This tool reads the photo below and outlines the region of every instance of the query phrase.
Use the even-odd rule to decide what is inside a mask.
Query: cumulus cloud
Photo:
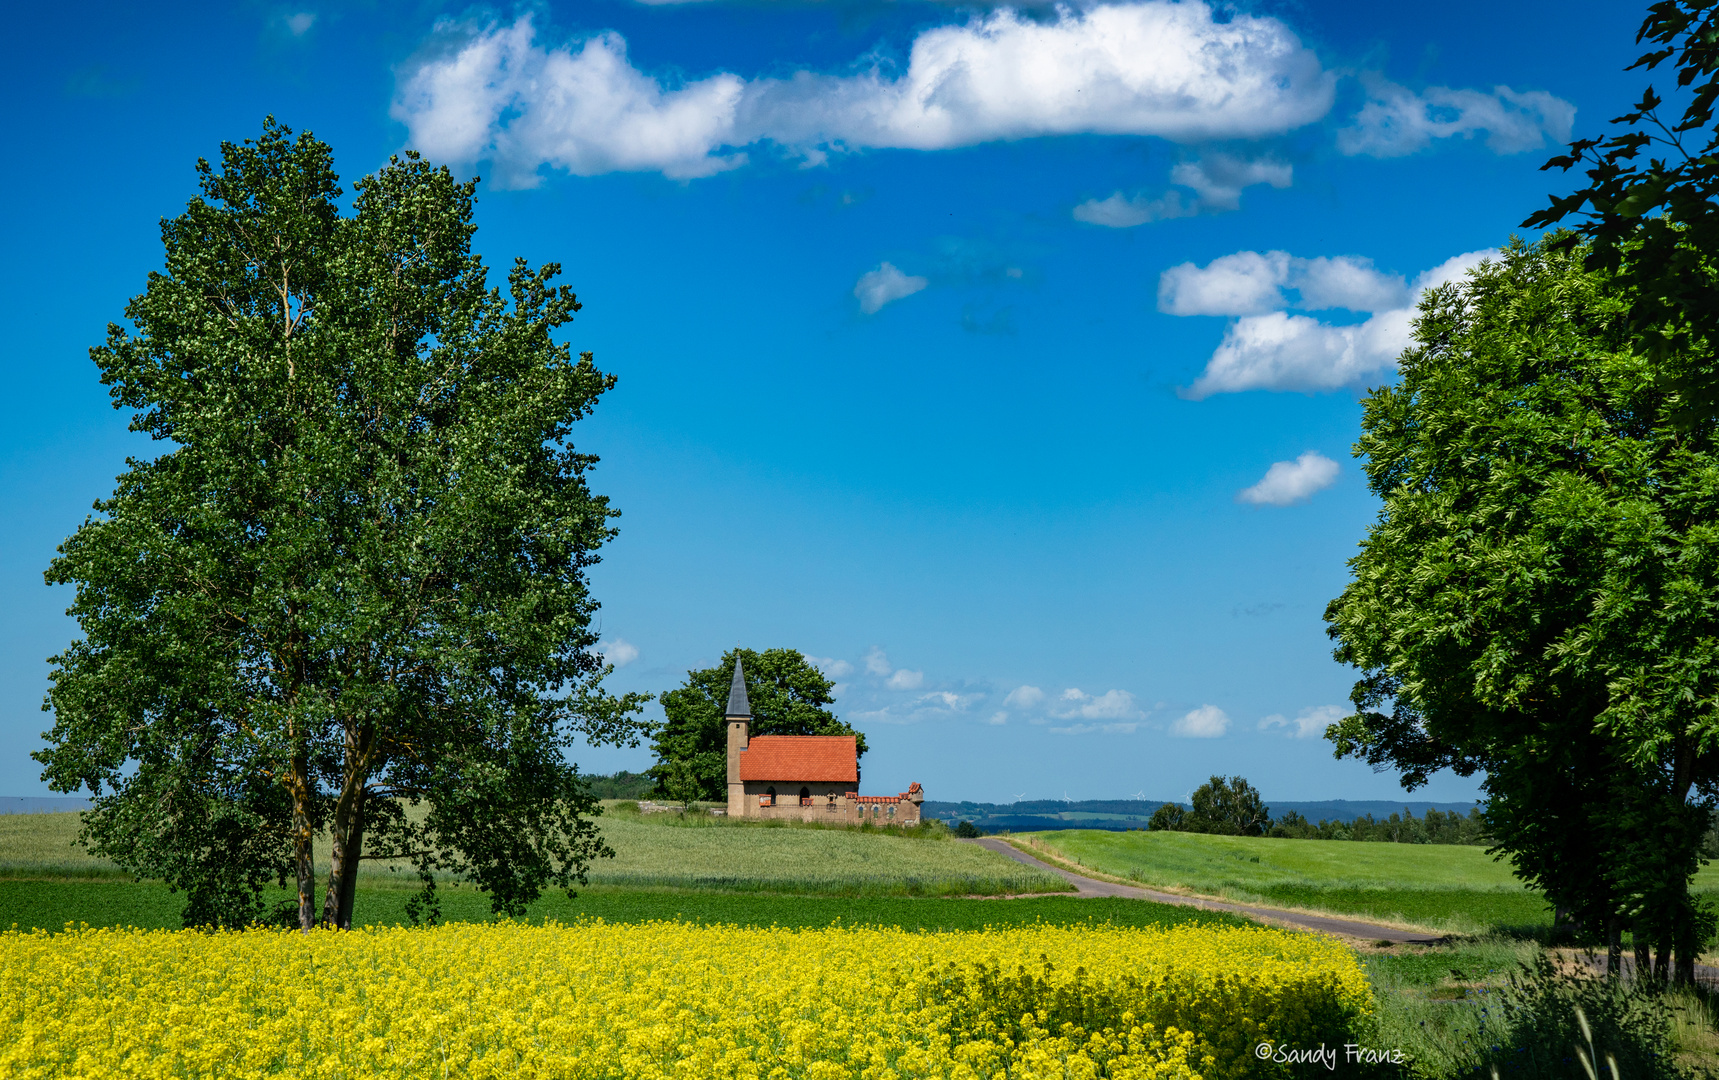
[[[1513,154],[1569,141],[1575,110],[1572,104],[1543,91],[1520,92],[1501,85],[1488,92],[1433,86],[1418,94],[1374,75],[1366,79],[1369,100],[1337,137],[1338,148],[1343,154],[1382,157],[1402,156],[1424,150],[1433,140],[1457,137],[1471,139],[1484,132],[1488,148],[1499,154]]]
[[[1171,182],[1193,190],[1192,198],[1175,189],[1156,195],[1137,194],[1130,196],[1119,191],[1104,199],[1089,200],[1076,206],[1072,214],[1077,220],[1110,228],[1128,228],[1155,221],[1193,216],[1203,212],[1233,211],[1239,208],[1241,192],[1247,187],[1263,183],[1278,188],[1290,187],[1293,175],[1292,166],[1271,158],[1247,159],[1219,153],[1177,164],[1171,172]]]
[[[311,12],[298,12],[285,17],[284,21],[287,28],[294,36],[302,36],[312,28],[317,18],[316,14]]]
[[[598,645],[595,650],[603,655],[606,662],[618,668],[624,667],[636,660],[640,654],[638,648],[621,638],[614,638]]]
[[[866,669],[869,674],[880,676],[888,676],[893,669],[884,650],[880,647],[873,646],[868,651],[864,659]]]
[[[1339,471],[1338,463],[1313,451],[1307,451],[1294,460],[1273,463],[1260,481],[1236,494],[1237,501],[1258,505],[1287,506],[1304,500],[1334,483]]]
[[[864,313],[873,314],[892,301],[908,296],[925,288],[929,283],[927,277],[907,275],[886,260],[876,269],[861,275],[853,291]]]
[[[1133,695],[1125,691],[1113,689],[1097,696],[1087,694],[1077,688],[1069,688],[1061,694],[1052,712],[1059,719],[1111,720],[1138,719],[1142,714],[1136,705]]]
[[[1231,721],[1227,714],[1221,709],[1207,703],[1187,713],[1172,724],[1171,734],[1179,737],[1198,738],[1214,738],[1223,736],[1228,731]]]
[[[1314,310],[1340,308],[1368,313],[1407,305],[1412,294],[1402,277],[1377,271],[1369,259],[1354,256],[1298,258],[1282,251],[1244,251],[1216,258],[1203,268],[1189,261],[1161,273],[1158,296],[1159,309],[1173,315],[1254,315],[1288,306]],[[1288,297],[1286,289],[1295,292],[1295,298]]]
[[[888,678],[886,685],[893,690],[910,690],[917,689],[923,684],[924,672],[902,669],[896,671]]]
[[[1043,690],[1037,687],[1029,685],[1022,685],[1009,693],[1004,700],[1004,705],[1011,708],[1030,709],[1036,707],[1044,701],[1046,696]]]
[[[579,175],[650,169],[679,179],[705,176],[744,164],[744,154],[718,152],[730,139],[745,87],[742,79],[725,73],[670,88],[632,67],[623,37],[611,31],[559,48],[538,47],[531,15],[510,25],[478,32],[442,55],[423,60],[403,76],[390,115],[407,125],[411,145],[434,160],[456,162],[494,161],[502,171],[501,181],[512,186],[533,186],[539,166],[546,164]]]
[[[1370,260],[1353,257],[1300,259],[1283,252],[1240,252],[1216,259],[1203,268],[1187,262],[1164,271],[1159,284],[1159,309],[1173,315],[1237,315],[1202,373],[1185,395],[1198,400],[1213,394],[1258,389],[1312,391],[1330,390],[1353,384],[1390,367],[1411,343],[1416,306],[1425,290],[1458,280],[1498,251],[1489,249],[1460,254],[1417,276],[1412,285],[1375,269]],[[1337,326],[1277,309],[1289,307],[1317,310],[1339,308],[1372,313],[1365,321]]]
[[[1321,737],[1329,725],[1339,722],[1353,712],[1349,707],[1331,705],[1304,708],[1292,721],[1279,714],[1270,715],[1259,720],[1258,728],[1262,731],[1274,731],[1281,728],[1287,737],[1302,739]]]
[[[802,654],[805,660],[815,666],[825,675],[835,678],[840,678],[852,674],[854,670],[853,665],[847,661],[835,658],[823,657],[815,657],[808,654]]]
[[[1334,78],[1286,25],[1275,18],[1236,14],[1219,22],[1204,2],[1145,1],[1059,9],[1054,21],[1029,20],[1006,8],[924,31],[913,41],[904,71],[873,58],[848,74],[800,73],[748,81],[726,72],[691,80],[659,79],[632,66],[622,37],[609,31],[558,45],[540,43],[530,14],[507,26],[438,27],[449,47],[432,51],[403,70],[391,114],[407,126],[412,145],[439,161],[496,161],[510,183],[529,185],[542,165],[584,175],[613,171],[659,171],[678,178],[705,176],[744,163],[742,148],[768,140],[814,162],[833,151],[864,148],[945,149],[998,140],[1073,134],[1151,135],[1189,144],[1281,134],[1320,119],[1332,105]]]
[[[997,711],[990,716],[986,723],[995,726],[1000,726],[1006,724],[1009,716],[1008,712],[1004,711]]]
[[[1172,315],[1243,315],[1274,310],[1284,305],[1283,285],[1287,284],[1291,257],[1284,251],[1263,252],[1243,251],[1215,259],[1202,269],[1191,262],[1172,267],[1161,273],[1158,294],[1158,309]]]

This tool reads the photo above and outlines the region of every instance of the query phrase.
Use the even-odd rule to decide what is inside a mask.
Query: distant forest
[[[1275,821],[1290,825],[1290,835],[1308,835],[1326,838],[1476,843],[1477,829],[1468,823],[1477,803],[1366,800],[1278,801],[1269,806]],[[926,800],[922,814],[954,825],[965,819],[982,832],[1015,832],[1084,829],[1119,831],[1146,828],[1156,810],[1166,802],[1151,800],[1032,800],[1006,804]],[[1453,819],[1461,819],[1467,827],[1458,829]]]

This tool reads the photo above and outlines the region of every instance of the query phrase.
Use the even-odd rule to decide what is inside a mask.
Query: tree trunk
[[[311,816],[308,759],[301,753],[294,756],[290,784],[293,803],[293,838],[298,896],[299,925],[302,932],[307,933],[315,926],[314,889],[314,837]]]
[[[1652,964],[1651,935],[1646,917],[1639,917],[1632,929],[1634,956],[1633,978],[1642,979],[1651,977]]]
[[[1675,979],[1677,983],[1691,986],[1695,983],[1696,939],[1693,911],[1687,902],[1678,912],[1675,924],[1674,942],[1675,948]]]
[[[1663,937],[1657,944],[1654,968],[1654,978],[1662,984],[1669,981],[1672,950],[1670,940]]]
[[[360,783],[348,794],[344,795],[337,806],[333,827],[330,872],[323,913],[323,921],[328,925],[342,929],[351,929],[356,880],[361,857],[364,828],[365,787]]]
[[[1621,974],[1622,947],[1621,938],[1621,919],[1615,914],[1609,914],[1606,919],[1605,930],[1608,951],[1607,958],[1607,974],[1615,978]]]

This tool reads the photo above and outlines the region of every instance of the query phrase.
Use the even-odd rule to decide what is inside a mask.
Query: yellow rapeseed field
[[[574,925],[456,924],[430,929],[381,928],[305,935],[273,930],[216,933],[96,929],[0,934],[0,1077],[557,1077],[629,1080],[987,1078],[1221,1078],[1270,1075],[1275,1067],[1253,1059],[1257,1042],[1337,1043],[1369,1006],[1368,983],[1352,954],[1328,938],[1259,928],[1136,929],[1050,926],[934,935],[879,928],[758,929],[665,922],[626,925],[584,920]]]

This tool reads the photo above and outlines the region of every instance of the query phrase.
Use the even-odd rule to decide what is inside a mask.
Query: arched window
[[[808,786],[802,786],[799,797],[801,806],[811,806],[812,802],[810,790]]]
[[[760,799],[761,805],[768,806],[773,806],[775,803],[777,792],[772,784]]]

